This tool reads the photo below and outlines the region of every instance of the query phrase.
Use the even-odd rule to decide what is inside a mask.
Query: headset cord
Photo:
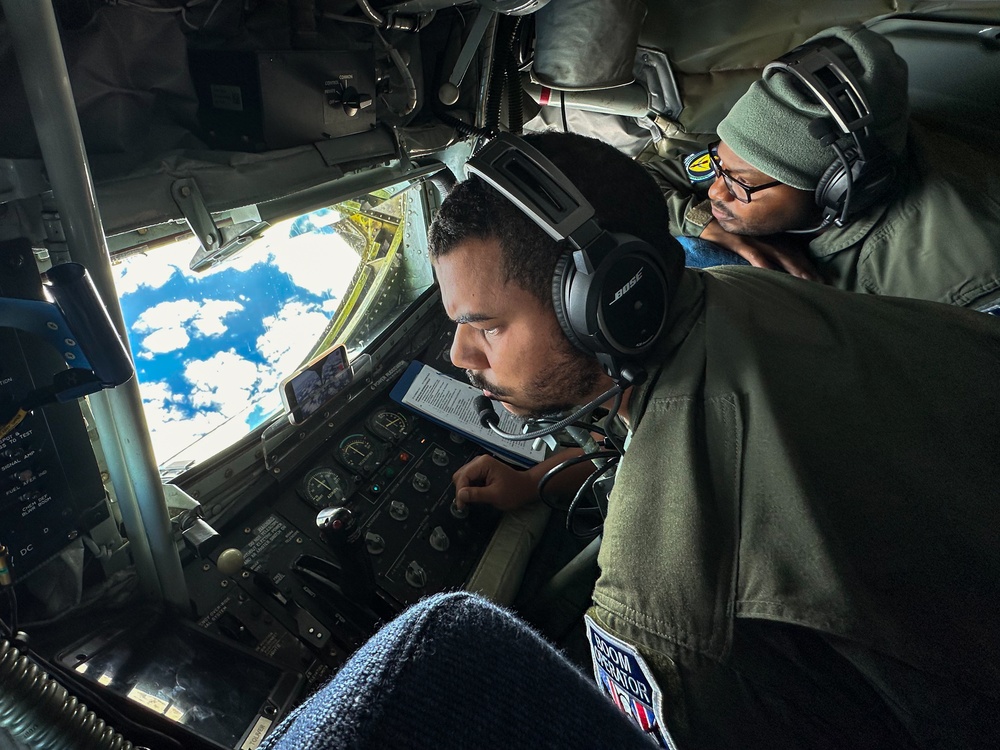
[[[606,509],[597,492],[593,490],[594,484],[610,471],[616,470],[621,457],[617,454],[607,460],[605,464],[596,468],[588,477],[577,491],[567,510],[566,525],[567,531],[578,538],[589,538],[601,532],[606,516]],[[599,513],[601,520],[596,524],[580,531],[573,521],[581,514],[595,512]],[[593,505],[580,506],[587,491],[593,491]]]

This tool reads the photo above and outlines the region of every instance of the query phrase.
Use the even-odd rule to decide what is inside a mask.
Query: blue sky
[[[337,235],[311,233],[289,238],[289,221],[268,228],[263,238],[223,265],[197,275],[187,267],[199,244],[191,239],[131,257],[114,268],[123,312],[128,329],[146,414],[158,463],[163,464],[207,434],[190,457],[204,459],[238,439],[267,414],[280,407],[277,384],[299,366],[325,328],[357,265],[358,255]]]

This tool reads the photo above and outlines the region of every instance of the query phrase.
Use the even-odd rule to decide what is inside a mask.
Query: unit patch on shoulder
[[[636,648],[605,631],[587,614],[585,620],[596,680],[600,688],[609,696],[616,706],[645,732],[657,740],[661,746],[673,750],[678,750],[666,727],[661,723],[663,702],[661,692],[648,666]]]
[[[712,166],[709,150],[705,150],[686,157],[683,162],[686,174],[688,178],[692,183],[696,184],[710,180],[714,180],[715,176]]]

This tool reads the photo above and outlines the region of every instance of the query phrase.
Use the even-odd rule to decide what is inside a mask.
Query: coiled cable
[[[7,640],[0,638],[0,726],[22,741],[39,750],[132,750],[135,746],[123,737]]]

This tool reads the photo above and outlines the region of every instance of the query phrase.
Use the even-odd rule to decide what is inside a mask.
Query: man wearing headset
[[[689,251],[691,265],[748,262],[757,267],[774,268],[851,291],[926,299],[1000,313],[1000,162],[990,149],[976,149],[944,134],[930,131],[909,118],[906,65],[883,36],[864,28],[834,28],[814,37],[836,56],[834,65],[807,83],[788,68],[794,54],[769,65],[717,127],[721,140],[711,154],[688,158],[685,175],[679,163],[660,161],[648,163],[667,199],[674,233],[709,240],[726,249],[707,260]],[[846,134],[823,97],[857,120],[869,112],[873,121]],[[857,83],[857,96],[843,80],[842,72]],[[796,67],[809,78],[809,64]],[[851,173],[843,167],[845,157],[851,165]]]
[[[456,324],[451,356],[476,385],[518,414],[547,414],[602,400],[618,389],[630,436],[609,503],[587,631],[593,662],[590,685],[568,661],[510,614],[466,592],[428,597],[386,626],[264,742],[265,750],[326,750],[331,747],[434,749],[478,747],[625,748],[994,748],[1000,744],[1000,501],[1000,396],[1000,321],[971,311],[922,301],[851,294],[753,268],[685,269],[657,184],[643,168],[607,144],[571,134],[549,133],[524,139],[497,137],[469,163],[470,178],[454,187],[433,223],[428,242],[445,312]],[[511,508],[537,500],[537,483],[546,465],[523,471],[482,456],[455,472],[457,502]]]
[[[630,439],[609,505],[587,633],[601,687],[629,714],[653,716],[662,742],[680,747],[987,747],[1000,740],[1000,649],[997,598],[1000,593],[1000,468],[996,447],[1000,442],[1000,326],[992,317],[921,301],[850,294],[750,268],[681,269],[682,250],[669,238],[666,210],[648,173],[609,146],[577,136],[550,133],[526,139],[551,160],[594,206],[599,227],[648,242],[641,272],[602,290],[600,334],[611,339],[622,300],[621,321],[640,320],[666,283],[668,300],[659,334],[636,355],[590,347],[591,333],[563,304],[587,263],[553,240],[506,197],[475,175],[455,187],[430,230],[430,250],[447,315],[457,324],[451,358],[477,385],[517,414],[544,414],[593,400],[629,370],[621,412],[630,426]],[[456,472],[457,501],[511,508],[537,498],[535,485],[545,467],[520,472],[482,456]],[[594,270],[593,280],[626,262],[619,258]],[[532,195],[557,195],[560,189],[542,186]]]

